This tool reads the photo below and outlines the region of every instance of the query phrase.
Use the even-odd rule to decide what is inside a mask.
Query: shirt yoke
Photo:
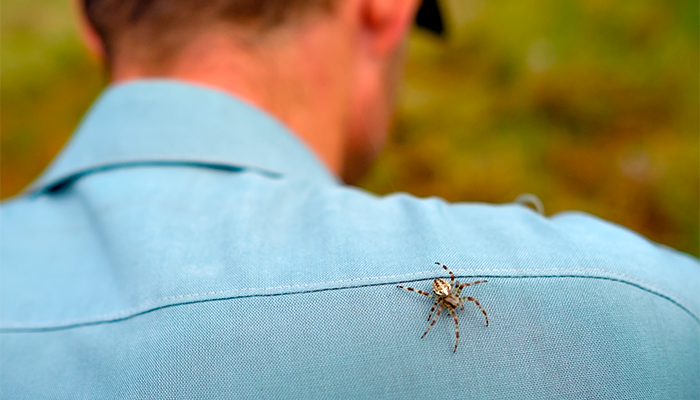
[[[120,320],[163,307],[203,300],[313,291],[422,280],[446,275],[434,262],[446,263],[459,277],[567,277],[579,279],[602,279],[623,282],[668,300],[697,321],[699,306],[694,290],[700,280],[696,260],[659,246],[634,233],[581,213],[567,213],[546,218],[521,205],[450,204],[436,198],[420,199],[404,194],[378,197],[354,188],[323,185],[301,179],[279,179],[252,171],[222,171],[205,168],[156,166],[117,169],[86,176],[60,192],[16,199],[2,205],[2,300],[5,305],[2,310],[2,329],[49,329]]]

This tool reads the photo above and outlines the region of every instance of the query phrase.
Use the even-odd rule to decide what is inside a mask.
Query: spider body
[[[451,286],[448,282],[443,279],[437,279],[433,281],[432,288],[435,294],[439,296],[447,296],[450,294],[451,290]]]
[[[448,310],[454,319],[456,339],[454,350],[456,352],[460,336],[458,318],[455,310],[460,307],[464,310],[464,301],[471,301],[479,308],[484,315],[486,320],[486,326],[488,326],[488,315],[475,298],[467,296],[460,297],[461,292],[465,287],[487,282],[485,280],[459,284],[452,271],[443,264],[436,262],[435,264],[442,266],[450,275],[450,283],[444,279],[435,279],[432,284],[432,288],[434,295],[411,287],[397,286],[399,288],[411,291],[435,299],[428,317],[429,322],[437,306],[437,311],[434,318],[427,329],[421,337],[422,339],[427,334],[436,322],[444,309]]]

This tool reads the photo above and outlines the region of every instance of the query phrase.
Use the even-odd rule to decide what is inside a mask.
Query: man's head
[[[364,171],[384,143],[402,62],[402,48],[419,0],[80,0],[87,42],[92,49],[104,57],[113,81],[118,82],[147,77],[169,77],[216,88],[232,93],[270,112],[304,140],[332,170],[348,181],[353,181]]]
[[[288,23],[297,22],[310,12],[321,13],[332,11],[335,0],[216,0],[202,1],[180,0],[82,0],[85,15],[99,37],[103,52],[107,62],[111,64],[115,59],[121,60],[126,59],[149,66],[151,70],[165,72],[169,64],[176,60],[179,52],[199,35],[216,28],[227,29],[250,33],[249,38],[260,38],[265,34]]]

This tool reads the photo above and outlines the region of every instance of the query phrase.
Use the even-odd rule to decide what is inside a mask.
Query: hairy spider
[[[459,327],[457,315],[455,309],[461,306],[464,310],[464,300],[474,302],[484,315],[486,319],[486,326],[488,326],[488,315],[476,299],[468,296],[464,297],[460,297],[461,292],[465,287],[487,282],[483,280],[460,284],[456,279],[453,273],[446,265],[436,262],[435,264],[442,266],[450,275],[451,278],[449,283],[444,279],[435,279],[432,284],[432,289],[436,295],[430,294],[424,291],[409,287],[397,286],[399,288],[418,293],[425,296],[436,299],[431,309],[428,318],[429,322],[437,306],[437,311],[435,317],[421,338],[425,337],[436,322],[444,307],[452,314],[455,324],[456,341],[453,353],[456,352],[459,340]]]

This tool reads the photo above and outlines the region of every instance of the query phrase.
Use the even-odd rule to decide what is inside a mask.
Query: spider
[[[461,306],[462,310],[464,309],[464,300],[474,302],[484,315],[486,320],[486,326],[488,326],[488,315],[476,299],[472,297],[460,297],[461,292],[465,287],[487,282],[483,280],[460,284],[456,279],[453,273],[446,265],[436,262],[435,264],[442,266],[450,275],[451,278],[449,283],[444,279],[435,279],[432,284],[432,289],[436,295],[430,294],[424,291],[415,289],[410,287],[396,286],[399,288],[418,293],[425,296],[436,299],[431,309],[428,318],[429,322],[437,306],[437,311],[435,317],[421,337],[425,337],[440,316],[444,307],[451,313],[455,323],[456,340],[453,352],[456,352],[459,340],[459,327],[457,315],[455,309]]]

